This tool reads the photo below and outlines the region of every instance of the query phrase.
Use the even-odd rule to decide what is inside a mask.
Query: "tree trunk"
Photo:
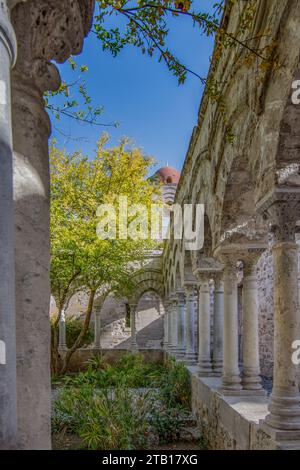
[[[82,328],[75,342],[71,348],[67,350],[61,372],[63,374],[66,372],[71,358],[75,351],[83,346],[84,343],[84,339],[89,327],[90,323],[91,315],[93,310],[94,300],[96,292],[96,290],[91,288],[90,292],[88,305],[86,313],[84,322],[82,326]]]

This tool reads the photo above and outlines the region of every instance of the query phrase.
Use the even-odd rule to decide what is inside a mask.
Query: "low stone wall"
[[[268,397],[224,396],[218,391],[221,384],[221,379],[213,377],[205,378],[197,376],[197,367],[187,367],[191,375],[192,399],[192,411],[196,418],[199,425],[204,447],[209,449],[218,450],[267,450],[282,449],[281,445],[275,441],[260,428],[259,421],[265,418],[269,401]]]
[[[121,358],[121,357],[130,352],[128,349],[103,349],[100,351],[96,349],[88,348],[83,348],[76,351],[71,358],[68,370],[70,372],[77,372],[83,370],[87,368],[89,360],[97,356],[101,355],[106,363],[110,364],[114,364],[118,362]],[[138,352],[143,355],[146,362],[150,362],[163,363],[163,351],[154,349],[142,349]],[[63,359],[65,353],[64,351],[60,351],[60,355]]]

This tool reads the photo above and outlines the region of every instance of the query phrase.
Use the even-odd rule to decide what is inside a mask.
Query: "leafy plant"
[[[122,450],[145,447],[149,425],[146,416],[149,411],[146,400],[142,397],[135,398],[125,387],[117,387],[113,390],[106,389],[100,390],[96,390],[90,386],[83,386],[80,388],[72,388],[64,389],[60,392],[59,397],[55,402],[53,414],[52,425],[53,432],[65,432],[74,433],[81,437],[84,444],[87,448],[95,450],[116,449]]]
[[[94,449],[130,449],[145,448],[151,445],[154,436],[161,444],[177,440],[183,425],[183,418],[189,412],[190,394],[190,387],[188,373],[183,364],[178,364],[172,360],[163,365],[145,362],[142,355],[129,353],[122,357],[115,366],[105,364],[103,358],[93,358],[86,371],[75,375],[66,375],[62,380],[63,385],[54,404],[53,417],[53,433],[73,433],[80,437],[87,448]]]
[[[67,317],[66,320],[66,334],[67,348],[71,347],[74,343],[80,332],[82,328],[82,320],[78,318],[74,317]],[[94,338],[94,337],[93,333],[91,329],[88,329],[84,337],[84,345],[88,345],[92,343]]]
[[[190,405],[191,387],[189,374],[184,364],[182,363],[178,363],[173,359],[169,359],[166,364],[166,371],[167,373],[163,375],[162,379],[161,388],[161,394],[164,400],[169,407],[180,407],[184,409],[189,409]]]

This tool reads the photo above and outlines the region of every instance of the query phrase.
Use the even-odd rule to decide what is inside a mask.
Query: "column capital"
[[[185,294],[187,298],[193,298],[194,294],[195,295],[197,289],[197,285],[196,283],[194,284],[185,284],[184,287]]]
[[[267,248],[267,243],[263,242],[254,242],[256,243],[238,244],[232,244],[225,246],[220,246],[216,251],[216,255],[221,262],[224,266],[224,271],[228,274],[231,272],[233,275],[236,271],[238,262],[243,262],[244,266],[247,270],[249,267],[251,271],[253,267],[257,262],[260,257]]]
[[[130,308],[130,312],[131,311],[135,312],[137,308],[137,304],[135,303],[131,303],[129,304]]]
[[[39,96],[42,101],[44,91],[50,90],[54,91],[58,89],[61,81],[59,73],[52,61],[62,63],[72,55],[76,55],[81,52],[84,38],[88,32],[94,6],[94,0],[67,0],[60,2],[53,0],[41,0],[34,2],[13,2],[14,7],[11,12],[11,19],[17,36],[19,53],[14,73],[14,81],[18,80],[20,86],[27,87]]]
[[[269,225],[269,230],[271,234],[271,244],[283,242],[295,242],[295,231],[296,223],[300,218],[300,192],[284,192],[282,193],[275,193],[269,200],[262,204],[259,210],[264,216]]]
[[[177,297],[178,301],[178,305],[181,306],[185,305],[185,294],[184,289],[178,289],[176,292]]]
[[[212,278],[214,282],[214,288],[215,292],[218,291],[223,292],[224,288],[223,279],[223,275],[224,277],[223,271],[219,271],[221,272],[213,273],[213,274]]]

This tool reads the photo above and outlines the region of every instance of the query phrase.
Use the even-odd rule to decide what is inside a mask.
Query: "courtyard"
[[[0,450],[18,450],[107,451],[183,451],[189,456],[205,451],[300,450],[300,248],[300,99],[300,13],[298,0],[241,0],[199,1],[143,0],[0,0]],[[104,464],[138,465],[136,461],[105,456]]]

